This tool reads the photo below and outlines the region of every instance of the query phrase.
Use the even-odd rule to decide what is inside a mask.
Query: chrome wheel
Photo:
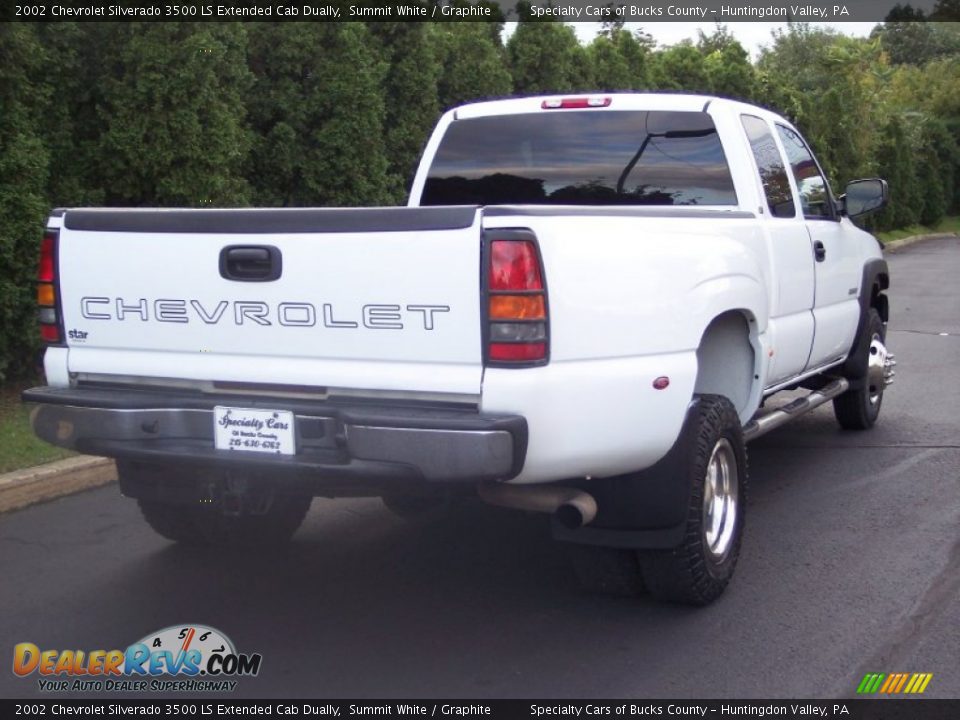
[[[879,333],[874,333],[871,342],[868,355],[867,382],[868,388],[868,399],[871,406],[879,403],[885,387],[893,382],[895,374],[893,368],[896,364],[894,355],[888,352]]]
[[[720,596],[732,577],[738,560],[743,534],[748,488],[748,468],[740,418],[728,397],[704,394],[696,396],[682,436],[685,446],[676,478],[689,480],[683,538],[677,547],[641,551],[640,557],[645,585],[654,598],[700,606],[706,605]]]
[[[715,444],[705,473],[703,499],[703,516],[704,538],[706,549],[715,561],[722,562],[729,552],[733,542],[738,516],[738,474],[736,457],[732,445],[725,437],[721,437]]]

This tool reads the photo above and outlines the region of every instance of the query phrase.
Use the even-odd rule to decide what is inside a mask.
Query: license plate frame
[[[296,426],[293,412],[281,410],[237,407],[229,406],[215,406],[213,414],[214,444],[215,449],[237,452],[282,455],[296,455]]]

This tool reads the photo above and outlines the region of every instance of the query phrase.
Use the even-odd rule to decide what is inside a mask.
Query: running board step
[[[849,381],[841,378],[830,383],[824,387],[805,396],[796,399],[785,406],[756,419],[751,420],[743,429],[744,441],[749,441],[761,436],[785,424],[831,400],[846,391],[849,387]]]

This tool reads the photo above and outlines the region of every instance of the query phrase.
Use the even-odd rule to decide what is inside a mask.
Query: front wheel
[[[892,382],[895,362],[893,354],[888,351],[885,344],[886,328],[876,308],[870,308],[863,332],[867,351],[857,370],[857,376],[850,379],[858,385],[833,399],[834,415],[842,428],[849,430],[866,430],[874,425],[879,416],[885,387]]]
[[[661,600],[698,606],[707,605],[721,595],[732,577],[739,556],[743,532],[747,484],[747,459],[740,421],[735,409],[727,398],[713,395],[700,396],[696,410],[698,414],[692,451],[686,466],[691,487],[683,542],[674,549],[643,551],[639,557],[645,584],[651,595]]]

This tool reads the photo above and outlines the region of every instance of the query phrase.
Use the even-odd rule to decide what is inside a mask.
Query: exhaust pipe
[[[498,506],[553,514],[556,520],[567,529],[574,530],[593,521],[597,513],[597,505],[593,496],[581,490],[554,486],[522,485],[511,485],[504,483],[482,482],[478,488],[480,498],[489,504]]]

